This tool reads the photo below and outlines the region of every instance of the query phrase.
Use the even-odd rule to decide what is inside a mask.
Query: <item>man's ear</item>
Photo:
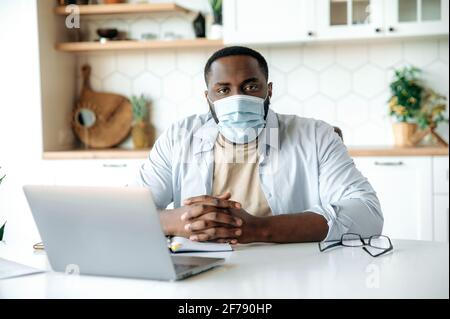
[[[268,85],[268,94],[269,98],[272,98],[273,82],[269,82]]]

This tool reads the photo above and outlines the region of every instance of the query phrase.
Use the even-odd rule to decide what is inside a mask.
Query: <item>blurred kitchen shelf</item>
[[[195,48],[218,47],[223,47],[223,40],[195,39],[184,39],[182,40],[158,40],[136,41],[131,40],[121,41],[111,41],[103,43],[97,42],[74,42],[60,43],[56,44],[56,49],[65,52],[74,52],[72,53],[81,52],[103,51],[126,50],[137,50],[156,49],[179,48]]]
[[[124,3],[122,4],[109,4],[87,5],[79,5],[80,15],[97,15],[120,14],[130,14],[149,13],[172,12],[188,12],[190,11],[176,4],[172,3],[158,3],[150,4],[146,3],[140,4],[130,4]],[[60,15],[67,15],[71,13],[66,12],[66,6],[57,6],[54,10],[55,14]]]
[[[43,160],[71,160],[94,159],[146,159],[151,149],[134,150],[122,149],[109,149],[101,150],[87,149],[85,150],[77,150],[57,151],[43,152]]]
[[[422,146],[414,147],[406,147],[384,146],[369,146],[367,147],[349,147],[348,149],[350,156],[355,157],[387,156],[385,157],[392,156],[449,156],[449,149],[445,147]]]
[[[98,150],[88,149],[86,150],[49,151],[43,153],[43,159],[48,160],[71,160],[94,159],[146,159],[151,149],[136,150],[120,149],[114,149]],[[432,147],[428,146],[420,147],[406,147],[384,146],[372,146],[364,147],[349,147],[348,151],[351,157],[366,157],[381,156],[385,157],[394,156],[449,156],[449,149],[444,147]]]

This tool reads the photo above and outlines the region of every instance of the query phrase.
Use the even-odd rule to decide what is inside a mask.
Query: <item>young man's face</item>
[[[221,58],[213,62],[210,69],[207,86],[209,87],[205,93],[206,97],[212,102],[234,95],[249,95],[259,97],[265,99],[267,95],[269,99],[272,95],[272,83],[267,83],[267,80],[256,59],[253,57],[242,55]]]

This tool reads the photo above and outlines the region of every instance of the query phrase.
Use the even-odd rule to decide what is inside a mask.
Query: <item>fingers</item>
[[[198,218],[203,215],[210,213],[219,213],[227,215],[230,215],[230,212],[225,209],[216,207],[216,206],[204,204],[194,204],[196,205],[188,206],[186,207],[187,211],[185,213],[181,215],[181,220],[186,221],[192,219]]]
[[[238,227],[242,226],[243,222],[240,218],[236,218],[231,216],[227,214],[215,213],[209,213],[200,217],[200,219],[193,220],[193,221],[185,225],[185,231],[201,231],[205,229],[216,227],[224,227],[224,225],[234,227]]]
[[[225,224],[238,227],[242,225],[243,223],[242,219],[235,217],[232,216],[227,213],[213,212],[205,214],[201,217],[201,218],[207,221],[208,221]]]
[[[215,197],[207,195],[205,195],[189,198],[183,201],[183,204],[186,205],[200,204],[214,206],[220,208],[230,208],[239,209],[242,207],[240,203],[233,201],[228,200],[232,196],[228,194],[230,193],[225,193],[219,197]]]
[[[190,240],[197,241],[209,241],[219,239],[226,239],[231,238],[236,239],[236,237],[238,237],[242,235],[242,230],[238,228],[231,228],[217,227],[213,227],[215,228],[210,228],[198,233],[195,233],[189,237]]]
[[[229,200],[231,198],[231,194],[230,192],[226,192],[220,195],[216,196],[217,198],[225,200]]]
[[[215,241],[218,243],[227,243],[232,244],[234,245],[238,243],[238,240],[236,239],[229,238],[225,239],[219,239]]]

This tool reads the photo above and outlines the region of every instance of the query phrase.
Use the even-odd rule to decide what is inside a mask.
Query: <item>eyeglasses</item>
[[[351,233],[347,233],[342,235],[340,240],[328,241],[324,241],[319,243],[319,250],[323,252],[337,246],[352,247],[361,247],[369,254],[373,257],[377,257],[385,254],[393,250],[393,246],[391,241],[389,237],[382,235],[376,235],[372,236],[365,240],[358,234]]]

